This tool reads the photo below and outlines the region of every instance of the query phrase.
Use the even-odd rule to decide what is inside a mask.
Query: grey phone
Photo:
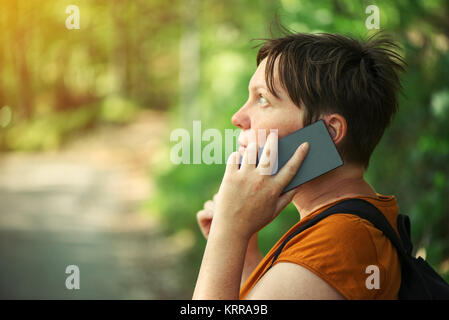
[[[289,160],[299,146],[304,142],[309,142],[309,149],[305,159],[295,176],[282,192],[282,194],[300,185],[313,179],[338,167],[343,165],[343,161],[339,154],[333,141],[327,129],[323,120],[318,121],[278,140],[278,162],[273,174],[277,173]],[[258,151],[258,159],[262,155],[263,146]]]
[[[295,152],[299,145],[307,141],[309,144],[309,149],[305,159],[297,173],[291,181],[283,191],[284,193],[300,185],[313,179],[338,167],[343,165],[343,161],[339,154],[333,141],[327,129],[323,120],[318,121],[278,140],[278,170],[284,166]]]

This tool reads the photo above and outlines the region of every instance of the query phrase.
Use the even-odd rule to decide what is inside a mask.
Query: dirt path
[[[14,153],[1,156],[0,165],[0,298],[77,299],[171,299],[188,298],[188,292],[180,286],[182,254],[189,242],[167,237],[160,231],[158,222],[148,214],[139,209],[142,201],[155,189],[146,171],[154,158],[155,151],[162,146],[166,127],[163,113],[144,112],[136,120],[127,126],[104,126],[81,136],[58,152],[26,154]],[[66,277],[65,270],[68,265],[77,265],[80,270],[80,290],[68,290],[65,286]]]

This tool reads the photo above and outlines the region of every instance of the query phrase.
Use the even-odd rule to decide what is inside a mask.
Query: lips
[[[244,140],[245,140],[241,135],[238,140],[238,143],[239,147],[238,151],[242,157],[246,149],[247,145],[248,144],[245,144]]]

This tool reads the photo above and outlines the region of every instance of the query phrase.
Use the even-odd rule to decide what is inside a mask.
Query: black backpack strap
[[[360,199],[348,199],[342,201],[327,209],[310,220],[296,230],[286,238],[276,252],[269,268],[271,268],[287,243],[294,237],[303,231],[319,222],[323,219],[333,214],[353,214],[372,223],[375,227],[383,232],[396,248],[400,257],[402,258],[407,255],[407,251],[391,225],[382,213],[373,205],[367,201]]]
[[[411,241],[411,231],[410,220],[408,216],[399,214],[397,220],[397,226],[399,234],[401,240],[405,250],[408,255],[412,255],[413,247],[413,245]]]
[[[413,247],[410,238],[410,222],[408,217],[403,215],[398,215],[397,222],[399,237],[383,214],[374,206],[370,203],[361,199],[348,199],[342,201],[331,207],[314,217],[296,230],[286,238],[276,252],[269,268],[271,268],[287,243],[290,240],[301,232],[317,223],[332,214],[353,214],[372,223],[378,229],[389,239],[396,249],[401,263],[401,285],[398,297],[401,299],[432,299],[434,298],[445,299],[449,298],[449,285],[421,258],[416,258],[411,255]]]

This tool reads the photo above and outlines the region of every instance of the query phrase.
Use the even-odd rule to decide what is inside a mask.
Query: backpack
[[[322,212],[300,227],[285,239],[276,252],[269,268],[271,268],[288,241],[306,229],[314,225],[330,215],[340,213],[355,215],[370,222],[386,236],[396,248],[401,265],[401,284],[398,295],[398,300],[414,300],[449,299],[449,284],[436,272],[432,268],[422,257],[416,258],[412,255],[413,246],[410,237],[410,221],[408,216],[399,214],[397,220],[397,226],[400,239],[384,215],[372,204],[362,199],[348,199],[342,201]]]

